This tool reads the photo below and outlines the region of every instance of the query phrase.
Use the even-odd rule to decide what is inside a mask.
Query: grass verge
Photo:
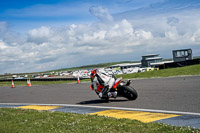
[[[163,77],[177,76],[192,75],[200,75],[200,65],[192,65],[190,66],[180,67],[176,68],[172,68],[157,70],[145,72],[137,73],[129,74],[117,75],[117,77],[123,77],[125,79],[142,78],[146,78],[161,77]]]
[[[183,67],[173,68],[158,70],[151,71],[138,73],[128,74],[116,75],[117,79],[119,77],[123,77],[123,79],[128,79],[141,78],[145,78],[162,77],[178,76],[189,75],[200,75],[200,65],[190,65],[192,66],[187,66]],[[71,83],[76,83],[76,81],[31,81],[32,85],[43,85],[54,84]],[[26,81],[18,81],[14,83],[16,86],[19,85],[26,85]],[[0,86],[11,86],[11,82],[0,82]],[[89,79],[84,79],[86,80],[81,80],[81,82],[87,82],[91,80]]]
[[[78,81],[31,81],[31,84],[34,85],[42,85],[57,84],[72,83],[76,83]],[[20,86],[21,85],[26,86],[27,85],[27,81],[16,81],[14,82],[15,86]],[[7,81],[5,82],[0,82],[0,86],[11,86],[11,81]]]
[[[177,127],[159,123],[143,123],[139,121],[126,119],[118,119],[92,115],[86,115],[70,113],[56,112],[44,111],[28,110],[18,109],[4,108],[0,108],[0,133],[8,133],[27,132],[31,133],[40,132],[44,133],[45,132],[58,132],[73,133],[71,132],[80,133],[86,132],[91,133],[97,132],[95,133],[108,132],[113,133],[120,132],[127,133],[131,132],[138,133],[166,133],[170,132],[177,133],[199,133],[200,130],[189,128],[191,127]]]

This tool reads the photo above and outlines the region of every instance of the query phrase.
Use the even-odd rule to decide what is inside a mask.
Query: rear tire
[[[125,97],[129,100],[133,100],[137,99],[138,95],[135,89],[129,86],[121,86],[122,96]]]

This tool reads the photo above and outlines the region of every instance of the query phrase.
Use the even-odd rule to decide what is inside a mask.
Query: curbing
[[[94,106],[77,105],[67,104],[44,104],[24,103],[0,103],[0,108],[18,108],[27,109],[44,110],[55,111],[64,112],[68,112],[82,114],[98,115],[119,118],[124,118],[138,120],[146,123],[153,122],[159,122],[172,125],[175,126],[187,126],[195,128],[200,129],[200,122],[199,124],[200,118],[200,113],[186,112],[173,111],[157,110],[147,109],[127,108],[114,107]]]

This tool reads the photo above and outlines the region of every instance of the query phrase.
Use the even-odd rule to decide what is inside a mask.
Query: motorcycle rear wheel
[[[129,86],[121,86],[122,94],[122,96],[128,99],[129,100],[133,100],[137,99],[138,95],[135,89]]]

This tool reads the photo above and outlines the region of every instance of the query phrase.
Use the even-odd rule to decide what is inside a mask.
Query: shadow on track
[[[106,103],[119,102],[125,102],[129,100],[124,99],[119,100],[115,99],[111,99],[108,101],[101,99],[95,99],[97,100],[93,100],[85,101],[77,103],[78,104],[97,104]]]

